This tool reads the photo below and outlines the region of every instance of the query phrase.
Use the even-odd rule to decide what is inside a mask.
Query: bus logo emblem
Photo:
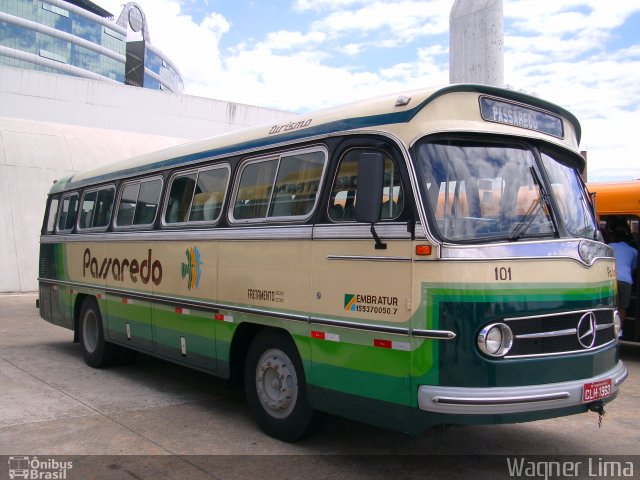
[[[577,335],[578,341],[583,348],[588,349],[592,347],[595,343],[596,338],[597,324],[594,312],[591,311],[584,314],[580,319],[577,326]]]
[[[345,294],[344,297],[344,310],[349,311],[356,311],[357,309],[357,296],[353,294]]]
[[[200,251],[198,247],[194,246],[186,250],[185,253],[187,261],[181,264],[182,278],[188,278],[187,286],[189,290],[194,288],[198,288],[201,276],[201,266],[203,263],[201,260]]]

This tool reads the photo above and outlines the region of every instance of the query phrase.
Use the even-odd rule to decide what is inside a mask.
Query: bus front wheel
[[[110,365],[113,361],[117,351],[117,346],[105,341],[102,319],[98,305],[95,299],[91,298],[87,298],[83,303],[80,313],[79,324],[79,335],[81,347],[85,363],[94,368],[100,368]]]
[[[308,404],[306,381],[301,360],[294,343],[286,334],[266,329],[258,334],[249,347],[245,369],[245,386],[248,403],[261,429],[272,437],[289,442],[297,441],[309,436],[319,429],[322,415]]]

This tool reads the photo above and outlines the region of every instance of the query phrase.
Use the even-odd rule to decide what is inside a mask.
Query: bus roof
[[[566,110],[552,103],[515,91],[485,85],[458,84],[449,86],[428,88],[389,95],[311,113],[294,116],[287,122],[263,125],[191,142],[135,157],[92,170],[71,175],[57,181],[51,189],[50,194],[90,185],[188,164],[211,158],[253,151],[262,148],[279,145],[298,140],[323,136],[346,131],[408,122],[430,103],[443,95],[458,92],[471,92],[492,95],[533,106],[562,116],[572,125],[578,143],[581,135],[581,127],[576,117]],[[402,96],[411,99],[407,104],[397,106],[396,103]]]
[[[588,190],[592,193],[596,193],[596,207],[598,215],[626,215],[631,214],[640,216],[640,180],[634,180],[632,181],[608,182],[596,182],[588,184]]]

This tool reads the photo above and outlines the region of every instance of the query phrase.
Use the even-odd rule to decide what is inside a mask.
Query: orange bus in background
[[[588,183],[588,189],[591,194],[595,194],[594,204],[601,226],[606,236],[608,226],[617,222],[627,222],[636,249],[640,246],[640,179],[629,181],[593,183]],[[635,273],[634,283],[632,291],[631,302],[627,311],[627,317],[623,334],[623,340],[640,342],[640,301],[640,268]]]

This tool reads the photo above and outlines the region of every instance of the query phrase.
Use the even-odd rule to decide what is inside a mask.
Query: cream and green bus
[[[579,152],[580,126],[573,114],[553,104],[517,92],[479,85],[454,85],[388,96],[179,146],[59,180],[49,192],[42,229],[39,271],[39,308],[44,320],[73,330],[87,364],[96,368],[131,360],[137,351],[207,372],[243,387],[259,427],[276,438],[293,442],[316,431],[325,412],[401,431],[419,433],[435,425],[521,422],[601,410],[617,393],[628,372],[619,358],[619,317],[615,309],[615,264],[611,249],[602,243],[588,195],[578,173],[585,167]]]

